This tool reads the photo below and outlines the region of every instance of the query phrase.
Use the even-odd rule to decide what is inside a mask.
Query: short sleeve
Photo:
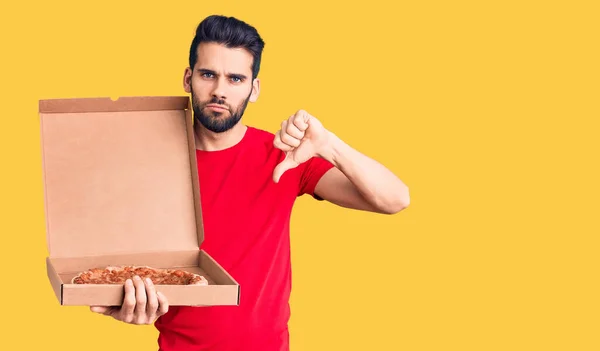
[[[323,175],[329,170],[335,166],[323,158],[317,157],[313,157],[303,164],[302,171],[300,175],[300,180],[298,197],[299,196],[306,194],[313,196],[316,200],[323,200],[314,194],[314,192],[317,184]]]

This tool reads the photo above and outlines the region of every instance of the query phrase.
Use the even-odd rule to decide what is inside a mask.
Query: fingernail
[[[152,284],[152,282],[150,278],[146,278],[146,283],[150,285]]]
[[[134,275],[134,279],[137,281],[140,281],[142,279],[140,277],[136,275],[135,277]]]
[[[127,285],[130,286],[132,285],[132,283],[131,279],[127,279],[126,282]]]

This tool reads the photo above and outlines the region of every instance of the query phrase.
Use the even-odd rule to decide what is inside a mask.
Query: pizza
[[[133,279],[136,275],[143,279],[148,278],[156,285],[208,285],[208,281],[203,276],[185,271],[180,269],[160,269],[147,266],[109,266],[102,268],[94,268],[81,272],[74,277],[71,282],[73,284],[124,284],[127,279]]]

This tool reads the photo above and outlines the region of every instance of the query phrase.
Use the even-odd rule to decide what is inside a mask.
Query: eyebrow
[[[233,77],[238,78],[243,80],[247,79],[247,76],[242,74],[232,73],[228,74],[228,77]],[[208,69],[200,68],[196,71],[198,71],[201,73],[209,73],[214,75],[218,75],[217,74],[215,71]]]

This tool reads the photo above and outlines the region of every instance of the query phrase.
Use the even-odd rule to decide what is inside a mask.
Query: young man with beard
[[[211,16],[200,22],[190,49],[189,66],[184,73],[183,86],[192,97],[195,124],[195,137],[205,234],[202,248],[215,258],[240,283],[242,292],[240,306],[189,307],[168,305],[167,299],[150,284],[135,279],[125,285],[125,298],[122,307],[91,307],[92,311],[109,315],[120,321],[136,324],[154,323],[160,333],[158,343],[162,351],[218,350],[222,351],[245,350],[280,351],[289,350],[288,321],[290,316],[289,301],[291,287],[289,226],[292,208],[296,198],[304,194],[348,208],[388,214],[396,213],[409,205],[409,193],[406,185],[385,167],[348,146],[307,111],[300,110],[282,121],[280,130],[275,134],[247,126],[240,122],[248,102],[256,102],[261,87],[258,75],[264,42],[253,27],[232,17]]]

